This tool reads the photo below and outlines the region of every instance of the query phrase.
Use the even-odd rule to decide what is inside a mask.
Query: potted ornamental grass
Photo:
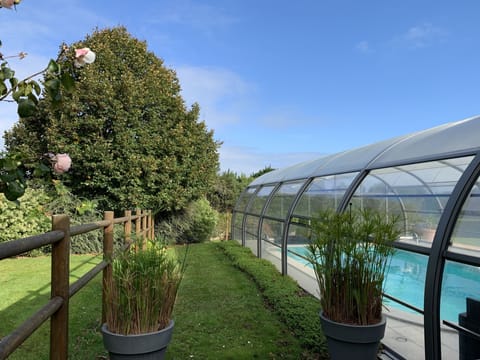
[[[181,261],[174,249],[169,249],[158,242],[150,242],[144,250],[141,246],[131,246],[129,250],[121,253],[111,261],[112,271],[112,278],[104,283],[105,288],[106,302],[105,307],[106,321],[102,326],[102,332],[105,347],[109,353],[110,359],[163,359],[166,351],[167,346],[171,339],[174,325],[172,314],[179,286],[183,277],[185,258]]]
[[[391,256],[394,251],[392,245],[400,233],[397,227],[397,219],[369,209],[353,209],[351,205],[346,212],[340,213],[332,211],[321,212],[312,222],[310,241],[308,245],[308,260],[312,264],[318,283],[321,307],[320,318],[330,354],[332,359],[376,359],[379,344],[384,335],[386,320],[382,314],[383,284]]]

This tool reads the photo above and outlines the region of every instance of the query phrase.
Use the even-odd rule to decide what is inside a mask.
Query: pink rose
[[[96,54],[88,48],[83,48],[79,49],[75,49],[75,58],[74,65],[79,68],[84,66],[86,64],[90,64],[94,62],[96,57]]]
[[[14,4],[15,2],[16,4],[15,0],[1,0],[0,3],[0,7],[11,8]]]
[[[53,168],[55,173],[60,174],[61,174],[69,170],[70,167],[72,162],[71,159],[68,154],[58,154],[53,158],[54,162]]]

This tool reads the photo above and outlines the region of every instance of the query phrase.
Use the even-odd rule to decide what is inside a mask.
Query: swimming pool
[[[412,305],[423,310],[424,292],[424,288],[427,264],[428,260],[427,256],[397,249],[391,260],[387,273],[385,281],[385,292],[392,296]],[[476,299],[480,299],[480,269],[477,267],[451,262],[447,262],[445,267],[442,287],[441,306],[441,318],[453,322],[458,322],[458,314],[466,311],[466,298],[469,297]],[[296,247],[289,247],[289,257],[307,266],[312,266],[303,258],[308,252],[307,248],[294,246]],[[384,299],[384,302],[387,307],[394,307],[410,312],[413,311],[399,304],[388,299]]]

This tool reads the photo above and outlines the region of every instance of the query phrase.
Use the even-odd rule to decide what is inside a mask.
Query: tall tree
[[[74,194],[89,198],[100,198],[104,209],[121,209],[138,207],[170,212],[184,208],[187,203],[207,193],[213,184],[218,167],[218,143],[214,138],[213,131],[208,130],[204,122],[199,121],[199,108],[196,103],[188,110],[181,96],[179,82],[174,71],[165,67],[162,60],[147,50],[147,44],[132,37],[123,26],[95,31],[73,47],[88,47],[97,53],[96,61],[88,67],[76,69],[74,90],[63,95],[61,106],[55,106],[55,102],[41,101],[35,116],[21,119],[4,138],[8,152],[21,154],[32,161],[46,151],[69,154],[73,162],[72,169],[61,178]]]

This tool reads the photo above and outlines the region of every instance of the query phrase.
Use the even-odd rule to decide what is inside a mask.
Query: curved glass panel
[[[441,300],[441,319],[455,323],[469,330],[479,333],[478,320],[478,311],[480,311],[480,267],[447,260],[443,274]],[[478,259],[480,255],[480,181],[478,178],[463,206],[450,239],[449,251]],[[445,359],[451,354],[459,353],[480,356],[480,341],[476,340],[465,333],[443,328],[441,333],[442,349],[442,355]]]
[[[248,215],[246,216],[245,237],[245,246],[250,248],[255,255],[258,255],[258,231],[259,217],[255,216]]]
[[[441,215],[456,183],[473,157],[465,157],[454,159],[444,160],[373,170],[367,176],[356,191],[352,199],[353,204],[363,207],[371,208],[383,211],[387,214],[399,214],[402,222],[403,234],[399,240],[421,246],[430,247]]]
[[[281,273],[282,270],[281,257],[282,238],[284,229],[284,222],[268,219],[264,219],[262,223],[261,248],[261,257],[266,259],[273,263]]]
[[[396,250],[391,259],[386,275],[384,286],[384,291],[389,295],[399,299],[419,309],[423,309],[424,299],[424,291],[428,258],[427,256],[409,251],[400,250]],[[423,315],[388,298],[384,297],[383,302],[385,306],[384,314],[387,316],[387,326],[383,343],[401,355],[408,354],[418,354],[415,358],[422,359],[424,354],[424,340]]]
[[[244,217],[243,213],[235,213],[234,218],[233,216],[234,221],[233,228],[233,240],[235,240],[241,243],[242,241],[242,227],[243,217]]]
[[[266,210],[265,215],[271,217],[276,218],[280,220],[285,220],[287,216],[288,211],[292,203],[295,199],[299,190],[300,190],[305,181],[294,182],[286,183],[282,184],[278,189],[273,195],[271,200]]]
[[[446,261],[443,274],[442,287],[440,303],[440,316],[442,321],[455,323],[463,327],[480,335],[478,323],[478,315],[480,311],[480,270],[477,266],[473,266],[451,261]],[[463,331],[457,332],[453,328],[441,325],[441,334],[442,358],[449,359],[455,355],[461,353],[461,359],[476,358],[480,357],[480,342]]]
[[[267,200],[270,194],[274,188],[274,186],[265,186],[260,189],[252,200],[250,205],[247,210],[249,213],[256,214],[260,215]]]
[[[322,209],[336,209],[343,197],[346,191],[356,177],[358,173],[354,173],[326,176],[314,179],[312,181],[301,196],[295,207],[289,228],[287,238],[287,273],[299,283],[304,289],[317,296],[318,296],[318,287],[315,275],[305,258],[307,252],[305,247],[308,242],[308,235],[309,219],[314,216]]]
[[[239,200],[236,205],[234,210],[237,211],[245,211],[250,199],[255,192],[257,188],[255,187],[250,187],[245,190],[241,195]]]
[[[336,208],[340,202],[348,188],[358,173],[352,173],[327,176],[314,179],[302,195],[294,210],[293,214],[296,216],[306,217],[310,218],[320,211],[321,209]]]
[[[449,251],[465,253],[465,254],[480,257],[480,180],[478,180],[472,189],[468,198],[465,203],[459,216],[456,222],[455,228],[451,238]]]

